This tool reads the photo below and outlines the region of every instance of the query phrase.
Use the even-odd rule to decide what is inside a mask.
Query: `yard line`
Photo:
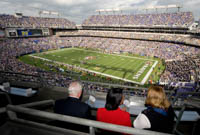
[[[122,61],[119,61],[115,60],[117,61],[115,65],[115,67],[119,67],[118,65],[121,65],[121,63],[122,65]],[[120,72],[116,70],[115,71],[111,73],[114,75],[115,75],[115,72]],[[125,62],[123,62],[123,63],[127,63]],[[121,68],[122,67],[120,67],[120,68]]]
[[[153,70],[156,66],[158,62],[159,61],[155,61],[153,65],[146,75],[141,82],[141,84],[144,84],[146,82],[150,75],[153,71]]]
[[[139,63],[141,64],[136,64],[138,65],[136,69],[135,67],[136,71],[135,69],[136,73],[135,71],[134,74],[131,74],[126,77],[127,78],[129,78],[131,75],[131,79],[133,75],[134,76],[139,70],[138,66],[139,67],[143,67],[142,66],[144,63],[140,61],[135,62],[138,63]],[[140,62],[141,62],[142,63],[140,63]],[[139,79],[139,78],[138,77],[138,79]]]

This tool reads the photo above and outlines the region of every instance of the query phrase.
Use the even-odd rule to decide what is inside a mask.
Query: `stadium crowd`
[[[63,18],[51,18],[35,17],[27,16],[17,17],[13,15],[0,14],[0,28],[33,28],[71,28],[76,28],[76,27],[75,23]]]
[[[157,26],[176,27],[187,27],[194,22],[194,18],[192,13],[190,12],[178,12],[174,13],[169,13],[151,14],[144,14],[126,15],[93,15],[84,21],[82,25],[85,26]]]
[[[197,46],[200,46],[200,39],[192,37],[188,35],[172,34],[166,34],[150,33],[152,34],[147,33],[131,32],[113,31],[98,31],[84,30],[80,30],[78,31],[56,32],[57,36],[69,36],[73,35],[90,36],[96,36],[105,37],[122,38],[126,38],[135,39],[146,40],[161,41],[161,42],[165,41],[177,43],[186,44]]]
[[[168,80],[179,81],[190,81],[191,79],[190,77],[193,72],[194,66],[190,61],[184,61],[182,52],[189,54],[193,56],[200,54],[200,50],[197,48],[188,46],[180,45],[169,43],[153,42],[145,41],[134,40],[120,39],[109,38],[85,37],[58,37],[54,37],[40,38],[25,38],[11,39],[7,39],[0,41],[0,70],[3,71],[13,72],[41,76],[44,78],[48,78],[48,84],[53,85],[64,86],[64,82],[71,79],[69,76],[69,78],[65,77],[61,74],[49,72],[45,72],[45,71],[37,67],[26,64],[17,59],[16,57],[27,54],[32,53],[40,52],[54,49],[58,49],[72,46],[76,47],[91,48],[98,49],[105,53],[126,53],[137,54],[142,56],[157,57],[166,60],[166,66],[167,64],[166,73],[163,74],[162,81]],[[199,57],[197,57],[197,62],[198,64]],[[185,74],[187,70],[187,76]]]
[[[185,56],[183,54],[182,58],[184,59],[180,60],[172,61],[167,61],[166,63],[166,67],[165,71],[162,75],[160,79],[161,82],[186,82],[195,81],[196,73],[197,72],[199,71],[200,67],[199,61],[200,59],[200,55],[197,55]]]
[[[70,43],[73,44],[77,44],[81,47],[90,48],[97,48],[103,51],[109,53],[122,52],[126,53],[125,52],[134,54],[138,54],[143,56],[156,57],[167,60],[182,59],[182,52],[195,54],[198,54],[199,50],[198,48],[170,43],[153,42],[137,40],[120,39],[114,38],[108,38],[90,37],[65,37],[69,39],[69,41],[75,41],[75,43]]]
[[[57,49],[61,46],[62,46],[61,40],[58,41],[56,38],[32,38],[30,39],[8,39],[1,41],[0,42],[0,51],[1,49],[0,55],[1,59],[0,60],[0,70],[2,71],[18,73],[21,73],[29,75],[35,75],[30,78],[29,76],[24,76],[24,78],[19,78],[19,79],[27,81],[32,81],[36,80],[38,81],[36,76],[42,76],[43,79],[48,78],[47,80],[47,84],[52,85],[59,86],[63,86],[64,82],[71,79],[61,74],[57,74],[52,72],[47,72],[42,69],[37,68],[37,67],[26,64],[17,59],[16,57],[27,54],[31,53],[40,52],[43,50],[53,49]],[[10,78],[14,78],[11,75]],[[6,74],[9,75],[11,74]]]

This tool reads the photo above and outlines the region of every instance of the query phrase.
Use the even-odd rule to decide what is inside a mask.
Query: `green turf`
[[[82,68],[100,73],[104,73],[104,74],[113,76],[137,82],[141,82],[155,61],[151,58],[148,59],[146,58],[137,57],[121,55],[117,55],[105,54],[93,51],[81,49],[73,48],[66,48],[68,49],[63,49],[54,51],[44,52],[42,53],[34,54],[34,56],[39,56],[39,57],[54,61],[72,65],[80,66]],[[141,76],[137,79],[133,79],[133,76],[150,60],[152,64],[146,68],[146,69]],[[92,55],[94,59],[89,60],[85,60],[86,56],[87,57]]]

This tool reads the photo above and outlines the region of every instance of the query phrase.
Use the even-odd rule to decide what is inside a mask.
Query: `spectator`
[[[148,107],[138,115],[134,122],[134,127],[136,128],[143,129],[147,129],[155,131],[162,132],[171,133],[173,128],[173,122],[175,115],[175,114],[172,107],[171,106],[169,101],[168,100],[162,87],[156,86],[151,86],[148,90],[147,97],[145,103],[145,105]]]
[[[90,106],[85,103],[81,102],[80,99],[80,98],[82,94],[82,85],[78,82],[77,81],[70,83],[68,90],[69,92],[69,97],[66,99],[61,99],[56,101],[55,103],[54,112],[60,114],[72,116],[82,118],[90,119],[91,117],[91,111]],[[49,123],[51,125],[57,126],[74,130],[84,132],[89,132],[89,128],[88,127],[76,124],[68,123],[66,122],[54,121]]]
[[[54,112],[57,113],[67,115],[83,118],[85,118],[89,119],[90,117],[91,112],[90,111],[90,106],[85,103],[82,102],[78,99],[81,97],[82,93],[82,85],[78,82],[71,82],[68,89],[69,93],[69,97],[66,99],[61,99],[56,101],[55,104]]]
[[[126,126],[130,127],[132,126],[130,116],[130,114],[123,109],[123,110],[118,107],[123,103],[123,99],[124,100],[122,93],[122,89],[117,88],[113,88],[111,89],[110,89],[107,95],[106,99],[106,103],[105,108],[99,108],[97,111],[97,120],[103,122],[114,124]],[[103,131],[106,132],[108,131]],[[110,132],[109,134],[111,134]]]

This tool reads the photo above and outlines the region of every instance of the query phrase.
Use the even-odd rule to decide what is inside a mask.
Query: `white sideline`
[[[153,70],[156,66],[158,62],[159,61],[155,61],[154,65],[153,65],[146,75],[141,82],[142,85],[146,82],[150,75],[153,71]]]
[[[37,56],[33,55],[29,55],[29,56],[40,59],[46,61],[50,61],[55,63],[64,65],[68,66],[72,66],[73,68],[77,68],[82,70],[85,71],[98,74],[109,77],[116,79],[122,80],[124,81],[131,82],[137,84],[144,85],[144,84],[147,80],[152,72],[155,66],[157,65],[158,61],[154,60],[150,60],[152,61],[155,61],[154,64],[145,76],[141,82],[138,82],[126,79],[119,77],[114,76],[99,72],[97,72],[92,70],[84,69],[86,68],[76,67],[76,66],[64,63],[51,60]],[[149,60],[149,59],[140,58],[136,57],[132,57],[128,56],[116,55],[118,56],[127,57],[141,59],[145,60]],[[54,50],[47,53],[51,53],[58,51],[59,50]],[[83,49],[74,48],[73,49],[82,50]],[[66,48],[68,49],[72,49],[72,48]],[[88,50],[83,50],[86,51],[90,51]],[[98,52],[96,53],[100,53],[102,52]],[[108,55],[112,55],[114,54],[110,54]],[[92,51],[95,52],[97,51]],[[60,49],[59,51],[61,51]],[[46,53],[48,52],[44,52]]]

